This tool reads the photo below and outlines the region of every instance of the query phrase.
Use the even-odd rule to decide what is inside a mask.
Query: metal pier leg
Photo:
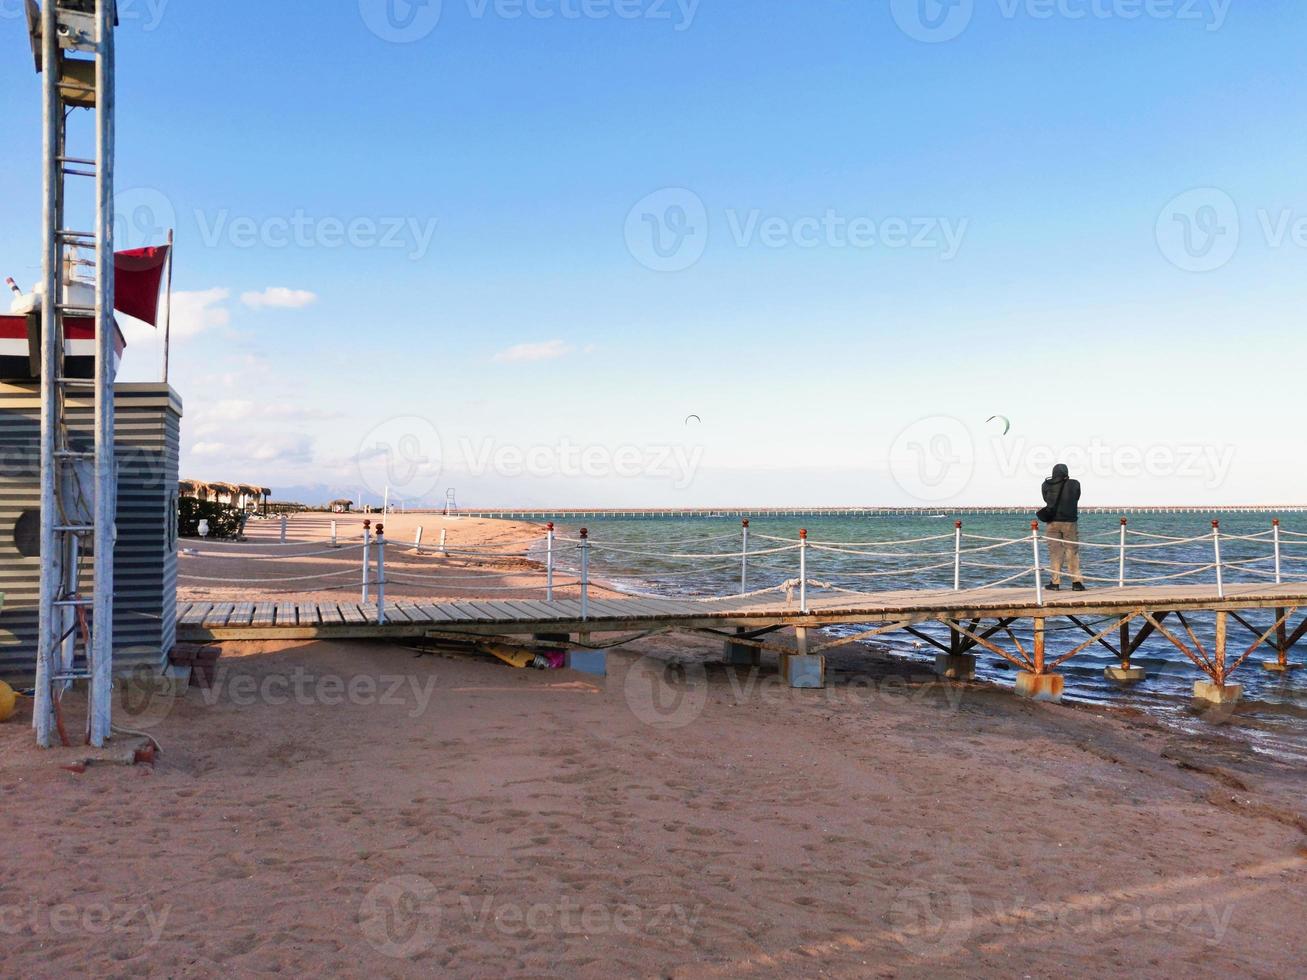
[[[1288,657],[1289,651],[1292,647],[1295,640],[1290,638],[1284,608],[1276,608],[1275,615],[1278,624],[1276,630],[1276,646],[1277,656],[1274,661],[1263,661],[1263,668],[1269,672],[1284,673],[1300,668],[1302,664],[1289,662]]]
[[[1104,675],[1105,679],[1121,685],[1136,683],[1147,679],[1146,671],[1142,668],[1132,667],[1130,662],[1131,656],[1130,643],[1131,643],[1129,623],[1124,620],[1119,630],[1119,648],[1121,663],[1119,667],[1104,667]]]
[[[950,633],[949,652],[936,654],[935,673],[939,676],[953,680],[974,680],[977,657],[963,652],[962,635],[952,624],[949,628]]]
[[[1230,708],[1241,699],[1242,685],[1225,683],[1228,678],[1226,664],[1227,660],[1228,612],[1217,610],[1215,636],[1211,660],[1213,670],[1209,672],[1210,681],[1196,681],[1194,685],[1194,703],[1205,710],[1214,705],[1218,705]]]
[[[1018,674],[1016,680],[1016,693],[1020,696],[1042,701],[1060,702],[1063,693],[1064,683],[1064,675],[1045,672],[1045,618],[1038,617],[1033,620],[1033,659],[1034,672],[1023,671]]]

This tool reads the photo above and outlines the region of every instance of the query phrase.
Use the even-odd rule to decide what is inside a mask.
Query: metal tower
[[[113,585],[116,494],[114,460],[113,360],[115,335],[113,222],[115,65],[114,58],[115,0],[47,0],[42,4],[27,0],[28,19],[43,94],[43,291],[41,313],[40,387],[41,391],[40,629],[37,654],[34,726],[40,746],[49,747],[55,727],[62,728],[57,699],[72,681],[87,680],[90,706],[86,734],[91,744],[101,747],[110,736],[112,699]],[[65,318],[94,318],[96,343],[94,379],[65,377]],[[71,177],[94,181],[94,223],[92,231],[76,231],[65,219],[66,185]],[[91,158],[70,156],[67,124],[77,108],[91,110],[94,120],[94,150]],[[94,304],[78,304],[72,287],[73,249],[94,249]],[[84,404],[93,395],[93,444],[74,432],[69,412],[75,399]],[[89,546],[93,556],[93,597],[84,596],[82,563]],[[75,645],[80,638],[85,646],[85,661],[76,660]]]

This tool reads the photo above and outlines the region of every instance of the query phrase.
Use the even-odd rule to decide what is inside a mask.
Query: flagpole
[[[163,383],[167,385],[169,375],[171,300],[174,243],[174,229],[169,229],[167,241],[168,247],[167,288],[165,302],[165,324],[163,348]]]

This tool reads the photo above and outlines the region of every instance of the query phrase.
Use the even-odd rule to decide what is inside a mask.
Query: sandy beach
[[[37,751],[29,732],[30,702],[0,730],[0,783],[11,806],[0,891],[0,963],[8,975],[188,976],[323,973],[351,976],[1049,976],[1105,974],[1284,977],[1300,971],[1307,878],[1302,771],[1258,756],[1217,728],[1183,735],[1137,712],[1032,704],[983,684],[944,684],[915,665],[855,645],[832,652],[827,691],[781,688],[772,654],[759,669],[727,668],[707,641],[661,637],[610,654],[608,676],[516,669],[476,655],[366,642],[226,644],[213,688],[136,706],[135,720],[162,744],[155,765],[77,765],[83,750]],[[541,532],[528,525],[451,520],[448,540],[513,549]],[[410,514],[392,521],[400,538],[420,521],[428,540],[441,519]],[[526,588],[539,573],[527,565],[506,570]],[[271,521],[251,536],[272,543]],[[276,562],[308,568],[320,558]]]

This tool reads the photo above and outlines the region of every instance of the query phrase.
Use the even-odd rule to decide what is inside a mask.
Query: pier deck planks
[[[1010,617],[1027,618],[1120,614],[1142,610],[1233,610],[1307,607],[1307,583],[1280,585],[1228,585],[1222,598],[1214,585],[1177,585],[1095,589],[1086,592],[1046,594],[1044,605],[1038,605],[1033,589],[993,588],[970,590],[902,590],[866,596],[812,595],[807,614],[799,612],[798,603],[772,596],[698,603],[679,600],[603,598],[590,601],[588,619],[581,621],[579,600],[488,599],[387,603],[387,623],[377,625],[375,604],[327,603],[180,603],[178,609],[178,636],[184,640],[249,639],[288,637],[373,638],[419,636],[430,630],[461,631],[484,635],[542,632],[616,632],[669,626],[686,628],[785,625],[813,627],[841,623],[927,622],[931,620]]]

